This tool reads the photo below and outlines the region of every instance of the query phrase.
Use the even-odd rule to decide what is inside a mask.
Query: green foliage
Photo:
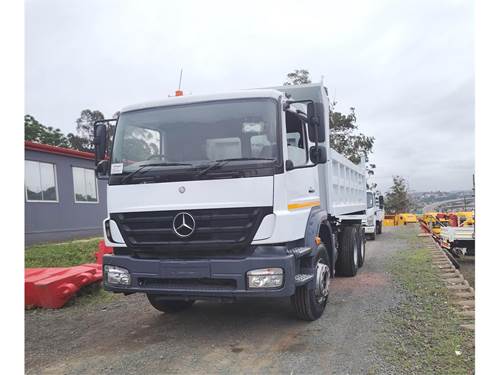
[[[295,85],[310,84],[311,82],[310,78],[309,77],[309,71],[304,69],[297,70],[297,69],[292,72],[287,74],[287,77],[288,81],[283,83],[285,84],[283,85]]]
[[[86,109],[81,111],[80,117],[76,121],[77,127],[76,125],[77,134],[68,133],[68,138],[71,148],[87,152],[94,152],[94,147],[92,142],[93,140],[93,126],[95,121],[104,119],[104,115],[98,110],[94,110]]]
[[[98,243],[100,239],[96,239],[50,244],[37,245],[26,248],[25,253],[25,268],[44,267],[59,267],[72,266],[87,263],[95,263],[95,253],[98,249]]]
[[[393,184],[390,189],[385,198],[385,208],[388,213],[396,214],[397,213],[409,212],[411,208],[411,201],[409,195],[408,186],[404,178],[400,176],[393,176]]]
[[[64,147],[69,147],[69,143],[68,140],[60,130],[61,129],[55,129],[49,126],[48,127],[44,125],[39,122],[32,116],[28,114],[24,116],[25,136],[25,140],[49,145]]]
[[[92,142],[90,138],[81,137],[76,135],[72,133],[69,133],[67,137],[70,145],[70,148],[81,151],[88,152],[93,152],[93,146]]]
[[[350,107],[350,113],[346,115],[333,110],[336,102],[334,102],[330,111],[330,119],[329,123],[330,129],[330,141],[333,148],[338,152],[344,155],[354,163],[359,163],[363,156],[367,162],[369,160],[368,155],[372,152],[374,143],[374,137],[367,136],[362,133],[357,133],[358,125],[356,124],[357,120],[354,107]],[[374,165],[370,164],[373,166],[369,171],[373,172]]]
[[[355,108],[351,106],[349,114],[343,114],[333,110],[337,102],[333,102],[330,109],[329,121],[330,135],[330,143],[335,150],[346,157],[354,163],[359,163],[363,156],[366,162],[370,161],[368,155],[373,152],[375,138],[358,132],[357,118],[355,112]],[[303,69],[295,70],[287,75],[288,81],[283,85],[299,85],[311,83],[308,70]],[[369,175],[374,175],[375,164],[367,164],[367,170]]]

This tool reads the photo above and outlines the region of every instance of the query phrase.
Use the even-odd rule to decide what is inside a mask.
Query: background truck
[[[365,234],[367,239],[374,240],[376,239],[376,235],[382,234],[382,229],[384,217],[385,213],[383,204],[383,196],[378,192],[371,190],[367,190],[367,204],[366,219]]]
[[[375,192],[375,204],[376,210],[375,214],[376,226],[376,234],[381,234],[385,216],[384,201],[383,195],[379,192]]]
[[[130,106],[122,109],[115,126],[108,119],[95,124],[96,173],[101,178],[107,178],[108,216],[103,222],[106,245],[113,247],[113,254],[104,256],[104,286],[106,290],[126,294],[145,293],[153,307],[164,312],[182,311],[201,299],[229,300],[260,297],[290,297],[297,316],[305,320],[315,320],[321,316],[328,301],[330,280],[334,275],[355,276],[365,257],[364,229],[361,224],[366,218],[366,179],[364,162],[357,166],[330,148],[329,101],[326,88],[320,84],[248,90],[215,95],[174,97],[163,101]]]
[[[366,193],[367,201],[366,219],[365,232],[366,238],[372,240],[376,240],[376,212],[377,210],[375,202],[375,193],[368,189]]]

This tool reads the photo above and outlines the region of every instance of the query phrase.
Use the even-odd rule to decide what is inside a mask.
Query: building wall
[[[94,169],[94,161],[81,158],[31,150],[25,150],[25,160],[31,160],[56,164],[56,169],[58,196],[58,202],[27,202],[25,193],[25,241],[26,245],[37,243],[67,240],[102,235],[102,221],[105,217],[107,204],[106,197],[106,180],[98,180],[98,203],[75,203],[74,193],[72,167],[78,167]]]

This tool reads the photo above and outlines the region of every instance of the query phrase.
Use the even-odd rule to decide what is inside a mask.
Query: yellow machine
[[[395,226],[395,215],[385,215],[384,218],[383,222],[383,226]]]
[[[445,214],[440,213],[436,212],[426,212],[423,216],[423,220],[432,231],[434,234],[439,235],[441,231],[441,227],[449,225],[448,224],[448,220]]]
[[[417,217],[415,214],[409,213],[403,213],[398,216],[400,216],[401,224],[405,225],[409,223],[417,223]]]
[[[459,219],[459,226],[473,226],[475,223],[475,212],[473,211],[462,211],[458,212],[455,212],[455,215],[457,215]]]
[[[407,213],[400,213],[402,214],[392,215],[385,215],[383,225],[386,226],[392,226],[405,225],[408,223],[416,223],[418,222],[417,217],[415,214]]]

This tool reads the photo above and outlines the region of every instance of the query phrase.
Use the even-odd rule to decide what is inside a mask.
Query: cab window
[[[299,118],[288,112],[286,114],[286,135],[287,141],[288,159],[292,161],[295,167],[300,166],[306,165],[308,161],[307,148],[307,140],[304,123]]]

